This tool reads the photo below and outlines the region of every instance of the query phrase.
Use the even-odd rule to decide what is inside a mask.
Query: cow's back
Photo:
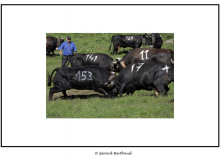
[[[92,54],[88,53],[89,54],[82,53],[84,54],[79,54],[75,55],[74,60],[71,65],[72,66],[81,66],[90,65],[94,65],[98,66],[103,67],[110,71],[111,69],[111,64],[113,61],[113,59],[109,56],[105,54],[99,53],[90,53]],[[76,64],[78,65],[75,65]]]
[[[166,56],[170,56],[166,58],[172,57],[170,58],[172,58],[174,53],[173,50],[169,49],[165,49],[149,48],[136,48],[131,50],[122,58],[125,64],[128,65],[132,63],[133,61],[136,62],[143,60],[146,60],[156,56],[157,55],[164,56],[162,55]]]

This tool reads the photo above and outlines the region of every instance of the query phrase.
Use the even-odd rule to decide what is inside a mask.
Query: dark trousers
[[[62,60],[62,66],[60,67],[67,67],[69,66],[65,66],[69,64],[74,57],[74,55],[67,56],[63,55]]]

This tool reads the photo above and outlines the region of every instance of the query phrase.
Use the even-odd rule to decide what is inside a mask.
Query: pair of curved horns
[[[147,37],[153,38],[151,37],[153,36],[149,36],[147,33],[143,34]]]

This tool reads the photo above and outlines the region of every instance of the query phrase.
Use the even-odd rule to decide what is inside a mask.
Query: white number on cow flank
[[[83,74],[88,72],[86,71],[82,71],[82,79],[80,80],[85,80],[86,79],[86,75]]]
[[[87,59],[88,58],[90,54],[89,54],[87,55],[86,56],[86,61]]]
[[[138,72],[138,71],[142,66],[144,63],[138,63],[139,66],[136,66],[137,70],[135,71]],[[134,63],[131,67],[131,72],[133,72],[133,69],[135,65]]]
[[[164,68],[162,68],[162,70],[166,70],[166,73],[168,73],[169,66],[168,68],[166,64]]]
[[[145,50],[142,51],[140,52],[141,56],[141,60],[144,60],[144,56],[143,53],[145,52],[146,54],[145,59],[148,59],[147,53],[148,55],[149,50],[143,51]]]
[[[141,60],[144,60],[143,56],[144,50],[140,52],[141,56]]]
[[[80,76],[80,72],[82,71],[78,71],[79,72],[75,75],[78,76],[79,74],[79,81],[83,81],[87,79],[88,80],[92,80],[92,72],[88,71],[83,71],[82,72],[82,76]],[[88,72],[88,73],[89,74],[87,78],[86,74]],[[85,73],[85,74],[84,75],[84,73]]]
[[[91,75],[92,77],[92,72],[88,71],[89,75],[88,77],[90,78],[86,80],[92,80],[92,79]]]
[[[144,63],[138,63],[140,66],[135,67],[137,68],[137,71],[135,72],[139,72],[138,71]]]
[[[131,72],[133,72],[133,68],[135,64],[133,64],[131,68]]]
[[[134,37],[126,36],[126,40],[132,40],[133,38]]]
[[[91,53],[91,55],[90,54],[86,55],[86,61],[87,61],[87,58],[88,60],[90,59],[91,62],[94,59],[94,61],[93,62],[95,62],[98,57],[98,56],[94,56],[93,58]],[[88,58],[90,58],[88,59]]]
[[[147,53],[148,55],[149,50],[147,50],[145,51],[146,55],[146,58],[144,59],[148,59]]]
[[[79,82],[80,80],[80,71],[76,74],[76,77],[79,73]]]
[[[98,56],[95,56],[94,62],[95,62]]]

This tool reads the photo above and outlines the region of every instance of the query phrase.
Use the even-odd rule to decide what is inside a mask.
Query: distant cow
[[[122,59],[120,58],[116,58],[115,62],[114,60],[114,65],[113,69],[115,72],[119,72],[124,68],[130,64],[136,62],[143,60],[153,58],[151,57],[156,57],[157,60],[166,64],[174,63],[174,51],[170,49],[165,49],[147,48],[136,48],[134,49],[129,51]]]
[[[126,48],[127,47],[132,47],[133,49],[136,48],[140,48],[142,44],[145,45],[147,45],[151,43],[153,41],[151,40],[149,35],[145,33],[144,35],[113,35],[111,40],[108,52],[111,50],[111,45],[113,42],[113,53],[112,53],[114,56],[114,53],[118,54],[118,49],[119,51],[120,47]]]
[[[51,51],[53,54],[54,57],[54,50],[55,50],[57,46],[58,47],[64,42],[63,38],[57,38],[50,36],[52,37],[46,37],[46,49],[47,55],[51,55],[50,54]]]
[[[158,33],[153,33],[149,36],[150,40],[150,44],[148,40],[148,43],[145,43],[145,39],[143,39],[143,46],[149,45],[150,48],[161,48],[162,44],[163,44],[163,40],[160,34]]]
[[[156,60],[156,58],[152,58],[152,59],[142,61],[131,64],[121,71],[119,75],[117,76],[111,76],[106,84],[109,88],[113,89],[114,96],[117,96],[119,93],[121,97],[123,93],[132,94],[135,90],[139,90],[144,89],[149,91],[154,90],[157,97],[159,95],[164,95],[169,91],[168,84],[172,82],[173,81],[174,83],[174,66],[173,64],[169,65],[165,65],[165,64]]]
[[[100,53],[91,53],[87,54],[77,54],[73,57],[71,63],[70,61],[71,67],[73,67],[89,65],[94,65],[106,68],[107,70],[111,71],[113,66],[113,61],[114,61],[109,55]]]
[[[75,67],[61,68],[57,68],[52,71],[51,75],[48,74],[48,86],[51,86],[51,78],[54,72],[56,71],[56,73],[53,79],[53,81],[54,87],[50,88],[49,96],[49,100],[52,100],[52,97],[54,93],[61,92],[64,94],[64,98],[66,98],[67,97],[66,90],[74,89],[83,90],[93,90],[96,92],[102,93],[106,96],[111,95],[111,89],[108,89],[105,83],[112,74],[107,70],[104,68],[96,66],[84,66],[80,67]]]

